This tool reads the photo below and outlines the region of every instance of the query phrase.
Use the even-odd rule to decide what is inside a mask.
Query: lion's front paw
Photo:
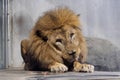
[[[92,65],[86,64],[82,64],[78,62],[74,62],[74,69],[72,70],[79,72],[94,72],[94,66]]]
[[[68,69],[64,64],[60,63],[57,63],[57,62],[53,65],[52,65],[49,67],[51,72],[63,72],[68,71]]]

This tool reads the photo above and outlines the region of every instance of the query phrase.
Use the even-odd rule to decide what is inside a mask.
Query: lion
[[[87,53],[88,51],[87,50],[85,38],[83,37],[82,32],[80,26],[79,16],[77,15],[71,10],[67,8],[59,8],[52,10],[48,11],[42,16],[39,18],[32,30],[29,38],[21,41],[21,54],[23,59],[25,63],[24,69],[27,70],[38,70],[42,71],[47,70],[53,72],[62,72],[69,71],[86,72],[93,72],[94,70],[94,66],[89,64],[85,64],[84,62],[86,61]]]

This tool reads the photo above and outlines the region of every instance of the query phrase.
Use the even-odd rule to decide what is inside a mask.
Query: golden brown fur
[[[79,71],[81,70],[76,70],[76,68],[79,69],[75,66],[75,62],[79,62],[81,64],[80,62],[83,62],[86,60],[87,52],[86,43],[84,37],[83,37],[81,32],[80,27],[79,17],[72,11],[67,8],[60,8],[46,12],[43,16],[39,18],[32,31],[28,40],[23,40],[21,43],[21,48],[22,56],[24,60],[25,64],[25,69],[28,70],[42,70],[61,71],[65,71],[75,69],[73,70]]]

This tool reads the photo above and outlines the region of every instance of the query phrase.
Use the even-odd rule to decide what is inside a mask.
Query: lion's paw
[[[60,63],[55,63],[55,64],[50,66],[50,71],[53,72],[63,72],[68,71],[68,69],[64,64]]]
[[[89,64],[82,64],[78,62],[74,62],[74,69],[72,70],[79,72],[94,72],[94,66]]]

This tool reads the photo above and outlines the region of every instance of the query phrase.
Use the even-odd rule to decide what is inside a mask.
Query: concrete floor
[[[9,69],[5,69],[7,70],[0,70],[0,80],[120,80],[120,72],[104,72],[96,71],[92,73],[85,73],[73,72],[57,73],[44,72],[36,71],[27,71],[16,69],[11,69],[13,70]]]

